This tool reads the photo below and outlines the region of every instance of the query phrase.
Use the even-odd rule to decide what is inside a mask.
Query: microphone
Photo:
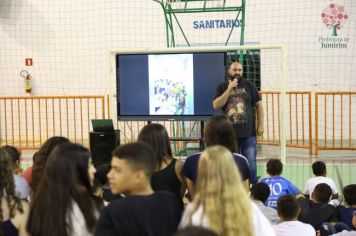
[[[237,84],[234,88],[235,91],[238,85],[239,79],[240,81],[240,77],[237,73],[233,78],[232,76],[230,80],[233,81],[236,79],[237,79]]]

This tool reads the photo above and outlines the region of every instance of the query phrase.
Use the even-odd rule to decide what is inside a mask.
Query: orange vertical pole
[[[55,128],[55,109],[54,102],[54,98],[51,98],[52,102],[52,122],[53,132],[53,136],[56,135]]]
[[[68,105],[68,98],[66,98],[66,115],[67,129],[67,137],[69,140],[69,126],[70,128],[69,123],[69,113],[68,108],[69,110]]]
[[[33,98],[31,98],[31,104],[32,110],[31,108],[32,114],[31,116],[32,120],[32,144],[34,148],[35,146],[35,136],[34,121],[34,109]]]
[[[4,125],[5,131],[5,143],[7,146],[8,135],[8,131],[7,126],[8,128],[7,123],[7,108],[6,103],[7,99],[5,97],[4,102],[4,108],[5,114],[4,112],[5,123],[5,127]]]
[[[11,107],[9,108],[11,108],[10,113],[11,111],[11,116],[12,132],[12,145],[15,145],[14,135],[15,137],[14,131],[15,133],[14,128],[14,121],[13,106],[13,99],[10,99],[10,103]]]
[[[73,107],[74,123],[74,142],[77,142],[76,129],[76,100],[77,99],[73,98]]]
[[[333,93],[332,98],[332,139],[333,149],[335,146],[335,109],[334,111],[335,107],[335,96]]]
[[[341,126],[341,147],[343,147],[343,94],[341,94],[341,98],[339,99],[341,99],[340,106],[341,112],[340,110],[341,120],[340,124]]]
[[[278,100],[277,102],[278,104],[278,108],[277,106],[278,114],[278,139],[280,142],[280,124],[281,126],[280,121],[280,93],[278,93],[278,98],[277,96]]]
[[[62,133],[62,99],[60,98],[58,99],[59,109],[59,120],[60,136],[64,135]]]
[[[296,143],[298,146],[299,142],[299,126],[298,111],[298,94],[295,94],[295,108],[296,114],[295,112],[296,126]]]
[[[266,119],[267,135],[267,141],[268,141],[270,140],[269,135],[269,119],[268,115],[265,117],[268,119]],[[266,114],[270,114],[269,113],[269,103],[268,94],[266,94]]]
[[[308,118],[309,124],[308,122],[309,130],[309,153],[312,154],[312,113],[311,92],[309,92],[308,95],[308,109],[309,109],[308,114]],[[317,140],[317,137],[316,138]],[[310,157],[311,159],[311,156]]]
[[[315,154],[318,155],[318,128],[319,130],[318,123],[318,112],[319,114],[318,107],[318,93],[316,93],[315,96]]]
[[[18,145],[21,150],[22,146],[22,141],[21,134],[21,130],[20,123],[21,125],[21,120],[20,116],[21,118],[20,104],[20,100],[18,97],[17,101],[17,105],[18,119],[18,129],[19,141],[19,145]]]
[[[27,110],[27,99],[24,100],[25,104],[25,133],[26,147],[30,146],[28,144],[28,125]]]
[[[88,128],[88,135],[90,131],[90,108],[89,104],[90,102],[90,98],[87,98],[87,114]]]
[[[84,144],[84,140],[83,135],[84,137],[83,128],[83,115],[82,102],[82,98],[80,98],[80,110],[81,124],[81,144]]]
[[[302,103],[302,142],[304,147],[305,143],[305,131],[304,133],[305,129],[304,120],[305,119],[304,114],[304,94],[302,94],[302,101],[301,99]]]
[[[274,112],[275,114],[274,107],[274,93],[272,93],[272,135],[273,133],[272,137],[272,141],[274,144],[275,140],[275,119]]]
[[[48,98],[45,98],[45,112],[46,116],[45,114],[46,120],[46,140],[48,140],[48,132],[49,134],[48,129]]]
[[[352,122],[352,117],[351,115],[352,111],[352,107],[351,94],[349,94],[349,147],[351,148],[351,136],[352,124],[351,126]]]
[[[290,121],[290,143],[293,143],[293,138],[292,131],[293,127],[292,120],[292,106],[291,95],[290,93],[288,94],[289,98],[289,105]]]
[[[327,96],[325,93],[324,98],[324,146],[326,149],[327,135],[327,124],[326,120],[327,122],[326,107],[326,103],[327,101],[326,96]]]
[[[40,147],[42,143],[42,137],[41,122],[41,105],[40,107],[41,103],[41,99],[38,99],[39,116],[39,131],[40,143]]]

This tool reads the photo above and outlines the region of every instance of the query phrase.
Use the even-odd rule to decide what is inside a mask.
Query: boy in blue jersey
[[[283,170],[283,166],[282,162],[278,159],[270,159],[267,163],[267,168],[266,170],[270,177],[262,179],[260,182],[267,184],[269,187],[271,192],[266,202],[266,206],[271,207],[277,209],[277,201],[279,197],[284,195],[289,194],[294,196],[301,195],[301,191],[291,182],[287,179],[282,177],[281,175]]]

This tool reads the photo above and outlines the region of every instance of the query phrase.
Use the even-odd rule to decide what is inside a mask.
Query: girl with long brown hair
[[[89,150],[80,145],[71,143],[66,143],[56,147],[50,154],[41,180],[38,185],[38,188],[33,197],[27,225],[28,232],[33,236],[68,236],[93,235],[101,206],[101,202],[91,193],[95,170],[90,161]]]
[[[45,141],[41,146],[39,150],[36,154],[36,156],[33,160],[32,174],[30,188],[31,186],[32,195],[34,195],[37,190],[38,185],[42,177],[48,158],[53,149],[58,146],[65,143],[69,143],[70,142],[67,138],[60,136],[53,136]]]
[[[28,214],[28,207],[26,203],[21,201],[15,194],[15,188],[10,154],[6,152],[5,148],[0,148],[0,236],[7,236],[28,235],[25,228]]]

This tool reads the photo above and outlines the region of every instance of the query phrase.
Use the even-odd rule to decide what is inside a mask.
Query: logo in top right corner
[[[323,11],[321,14],[322,21],[327,27],[332,29],[332,36],[337,36],[337,31],[342,29],[343,26],[348,19],[349,18],[347,14],[343,5],[339,5],[334,3],[330,3]]]
[[[344,6],[340,4],[332,3],[331,3],[322,11],[321,16],[322,23],[328,28],[331,30],[331,37],[325,37],[321,36],[319,37],[319,41],[321,44],[321,48],[347,48],[347,44],[350,38],[346,37],[340,37],[338,36],[338,32],[342,29],[347,21],[348,21],[349,17]]]

